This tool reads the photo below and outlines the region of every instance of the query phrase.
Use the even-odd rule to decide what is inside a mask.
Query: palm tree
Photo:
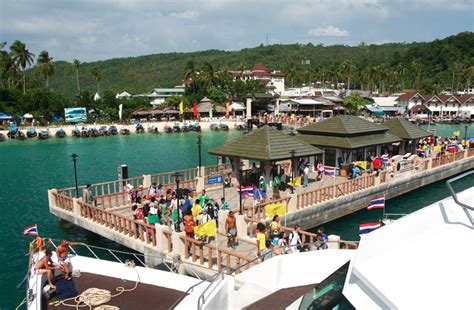
[[[347,89],[350,90],[350,82],[352,75],[353,71],[357,70],[355,65],[352,61],[351,59],[346,59],[341,65],[341,70],[347,79]]]
[[[188,61],[183,71],[183,76],[185,81],[188,81],[186,80],[191,79],[191,82],[193,90],[193,96],[195,93],[195,78],[196,72],[194,62],[190,60],[191,61]]]
[[[91,72],[93,80],[95,81],[97,88],[97,92],[99,95],[99,84],[102,79],[102,74],[100,70],[96,67],[94,68],[93,68]]]
[[[404,83],[406,72],[406,68],[404,64],[402,63],[401,63],[396,67],[397,75],[400,77],[401,81],[401,88],[404,89]]]
[[[79,68],[81,63],[78,59],[74,59],[73,61],[73,65],[76,71],[76,77],[77,89],[77,93],[80,94],[80,90],[79,75]]]
[[[205,83],[207,87],[214,86],[215,84],[215,72],[213,66],[209,62],[205,62],[201,70],[202,74],[201,73],[202,78]]]
[[[416,59],[412,61],[411,66],[413,70],[413,83],[415,90],[417,90],[419,86],[419,82],[421,77],[421,73],[422,67],[421,63]]]
[[[290,80],[291,82],[291,87],[295,86],[294,85],[294,80],[296,76],[296,68],[294,63],[292,62],[290,62],[286,64],[285,71],[286,78]]]
[[[26,94],[26,77],[25,72],[26,68],[32,64],[34,60],[34,54],[30,52],[26,48],[25,44],[18,40],[16,40],[10,47],[10,51],[12,59],[16,66],[22,70],[23,74],[23,93]]]
[[[50,54],[46,51],[41,51],[38,57],[38,58],[37,62],[40,73],[45,77],[45,84],[46,88],[49,88],[49,78],[53,73],[54,75],[54,70],[53,61],[52,63],[53,58],[48,55]]]

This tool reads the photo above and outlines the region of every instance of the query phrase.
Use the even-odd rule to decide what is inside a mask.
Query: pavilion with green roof
[[[388,132],[403,139],[399,149],[401,153],[409,152],[414,153],[416,152],[416,146],[419,140],[433,135],[431,133],[408,121],[400,118],[393,118],[384,122],[383,125],[389,129]]]
[[[229,157],[231,160],[232,168],[235,177],[237,172],[240,160],[250,160],[259,161],[265,172],[265,176],[269,181],[271,178],[271,170],[276,162],[293,158],[295,162],[292,167],[298,167],[297,161],[305,159],[309,162],[311,157],[321,155],[322,151],[318,148],[269,126],[266,125],[261,128],[223,145],[209,150],[208,153],[223,157]]]
[[[336,166],[341,167],[342,164],[347,164],[354,160],[361,161],[370,159],[370,155],[380,155],[384,149],[390,150],[395,148],[393,144],[400,143],[402,139],[389,132],[389,128],[383,126],[352,115],[341,115],[323,121],[318,123],[313,123],[298,129],[299,134],[297,138],[323,150],[323,164],[330,166]]]

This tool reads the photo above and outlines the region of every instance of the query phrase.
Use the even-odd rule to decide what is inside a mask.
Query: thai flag
[[[251,186],[245,186],[247,187],[242,187],[241,194],[241,198],[244,199],[247,197],[253,197],[253,187]],[[238,187],[237,192],[240,192],[240,190]]]
[[[367,208],[368,210],[377,209],[383,209],[385,206],[385,196],[378,196],[369,201],[368,208]]]
[[[376,223],[372,223],[360,224],[359,229],[359,235],[366,234],[381,227],[381,223],[379,222],[374,222]]]
[[[30,226],[24,229],[23,236],[38,236],[38,229],[36,224],[31,226]]]
[[[324,166],[324,174],[328,176],[335,177],[335,167],[328,166]]]

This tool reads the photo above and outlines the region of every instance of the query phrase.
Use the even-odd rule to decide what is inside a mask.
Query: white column
[[[79,201],[82,201],[82,198],[73,198],[73,211],[74,215],[76,215],[80,217],[81,215],[81,213]]]
[[[47,190],[48,194],[49,209],[51,210],[53,207],[57,207],[55,198],[53,194],[57,194],[57,189],[52,188],[54,189],[49,189]]]
[[[156,235],[157,249],[159,252],[167,252],[168,250],[168,243],[167,238],[164,234],[163,231],[169,231],[170,229],[169,227],[165,225],[155,224],[156,231]]]
[[[280,99],[278,97],[276,100],[275,107],[274,111],[275,115],[279,114],[280,103]]]
[[[184,255],[185,245],[184,246],[184,241],[179,237],[184,236],[185,236],[185,232],[180,232],[172,231],[172,237],[171,235],[172,243],[173,247],[172,252],[173,255],[177,254],[180,255]],[[185,256],[181,257],[184,258],[184,257]]]
[[[247,119],[251,119],[252,117],[251,107],[252,103],[252,99],[251,97],[247,97],[246,102],[246,114],[247,112],[246,117]]]
[[[146,189],[150,188],[152,184],[151,175],[143,175],[143,187]]]

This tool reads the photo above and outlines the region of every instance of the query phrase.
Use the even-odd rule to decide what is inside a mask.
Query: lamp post
[[[77,167],[76,164],[78,156],[76,153],[73,153],[71,156],[73,161],[74,169],[75,182],[76,194],[76,198],[79,198],[78,189],[77,171]]]
[[[242,188],[242,171],[243,163],[242,163],[239,158],[238,170],[239,169],[239,204],[239,214],[241,215],[243,214],[242,209],[242,192],[241,194]]]
[[[292,195],[294,192],[294,185],[295,187],[294,180],[294,166],[295,155],[296,151],[295,150],[291,150],[289,153],[291,154],[291,174],[293,187],[292,185],[291,190]]]
[[[179,212],[180,214],[180,209],[179,202],[181,198],[181,192],[179,188],[180,179],[182,175],[180,172],[176,172],[175,171],[174,176],[176,183],[176,190],[177,206],[176,204],[177,210],[177,219],[176,232],[180,232],[180,217]]]
[[[199,175],[201,178],[201,168],[202,164],[201,151],[201,147],[202,143],[201,139],[201,135],[198,135],[198,139],[197,143],[198,147],[198,157],[199,155],[198,159]]]

